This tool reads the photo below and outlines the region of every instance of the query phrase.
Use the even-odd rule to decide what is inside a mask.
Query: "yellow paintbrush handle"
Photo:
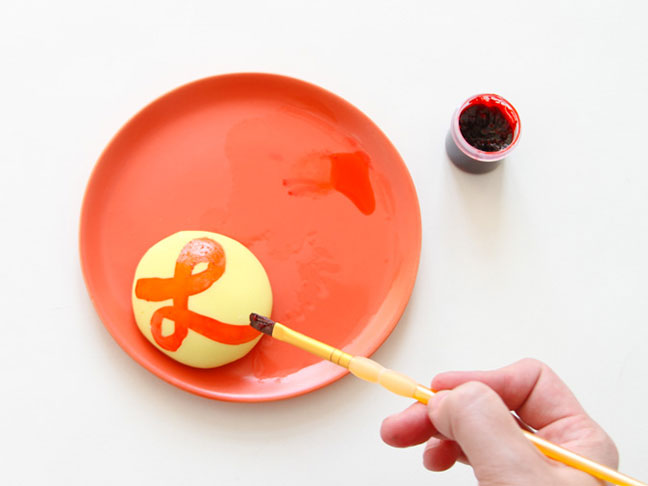
[[[605,481],[621,486],[646,486],[646,484],[612,469],[563,448],[532,433],[524,430],[523,433],[544,455],[574,468],[585,472]]]
[[[345,368],[347,368],[352,358],[350,354],[344,352],[334,347],[309,337],[275,321],[273,328],[272,337],[281,341],[286,342]]]
[[[272,337],[291,344],[348,369],[354,375],[364,380],[379,384],[395,394],[415,399],[422,403],[427,404],[430,398],[434,395],[434,391],[419,384],[407,376],[389,369],[370,359],[358,356],[354,356],[295,331],[277,322],[272,322]],[[541,438],[528,431],[522,430],[525,435],[542,453],[551,458],[603,480],[622,486],[648,486],[641,482],[565,449]],[[256,328],[264,333],[263,329]]]
[[[419,384],[414,380],[407,376],[389,369],[370,359],[358,356],[353,356],[348,365],[349,371],[357,377],[370,382],[377,383],[396,394],[417,400],[427,405],[430,398],[434,395],[434,391]],[[546,456],[579,470],[583,471],[603,480],[622,486],[648,486],[641,482],[565,449],[542,438],[530,432],[522,430],[523,434]]]
[[[409,398],[414,398],[426,404],[434,392],[420,385],[410,377],[384,367],[371,359],[359,356],[355,356],[351,358],[348,367],[349,371],[357,377],[367,381],[379,384],[393,393]]]

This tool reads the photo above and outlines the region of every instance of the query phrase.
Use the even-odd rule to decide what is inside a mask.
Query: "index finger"
[[[557,375],[545,364],[539,361],[527,358],[500,369],[491,371],[448,372],[437,375],[432,382],[432,388],[438,390],[451,389],[470,381],[478,381],[486,384],[496,392],[510,409],[515,411],[525,423],[536,429],[541,429],[563,418],[581,415],[585,415],[585,411],[571,391]]]

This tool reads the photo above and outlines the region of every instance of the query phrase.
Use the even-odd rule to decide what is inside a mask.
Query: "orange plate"
[[[243,243],[260,259],[268,274],[274,293],[273,319],[353,354],[371,355],[395,327],[409,299],[417,271],[421,241],[420,213],[414,186],[401,157],[378,127],[350,103],[316,86],[292,78],[267,74],[231,74],[203,79],[178,88],[145,107],[120,130],[102,154],[89,181],[82,210],[80,228],[81,263],[88,291],[104,324],[121,347],[144,367],[171,384],[205,397],[235,401],[261,401],[285,398],[309,392],[342,377],[347,371],[266,336],[246,357],[227,366],[204,371],[179,364],[156,350],[137,330],[131,308],[131,285],[137,263],[147,249],[162,238],[181,230],[204,230],[225,234]]]

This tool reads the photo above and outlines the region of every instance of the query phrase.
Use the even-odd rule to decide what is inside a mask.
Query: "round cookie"
[[[235,240],[219,234],[201,231],[182,231],[165,238],[154,245],[144,254],[136,269],[132,292],[132,303],[135,319],[142,334],[159,350],[181,363],[198,368],[212,368],[229,363],[246,355],[260,339],[261,334],[249,326],[249,314],[253,312],[270,316],[272,308],[272,293],[268,277],[262,265],[247,248]]]

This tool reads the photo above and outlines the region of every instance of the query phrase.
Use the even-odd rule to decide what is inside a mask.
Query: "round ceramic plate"
[[[145,107],[120,130],[102,154],[89,181],[82,209],[80,228],[81,263],[88,291],[103,323],[121,347],[141,365],[169,383],[205,397],[235,401],[263,401],[290,397],[317,389],[345,375],[345,370],[266,336],[245,358],[225,366],[209,370],[196,369],[177,363],[158,351],[139,333],[131,308],[131,286],[137,263],[148,248],[161,239],[180,230],[202,230],[220,233],[240,241],[258,257],[268,273],[274,295],[273,318],[299,331],[356,355],[371,355],[386,338],[401,317],[415,282],[421,243],[420,212],[413,182],[399,154],[378,127],[348,102],[316,86],[292,78],[267,74],[234,74],[205,78],[178,88]]]

